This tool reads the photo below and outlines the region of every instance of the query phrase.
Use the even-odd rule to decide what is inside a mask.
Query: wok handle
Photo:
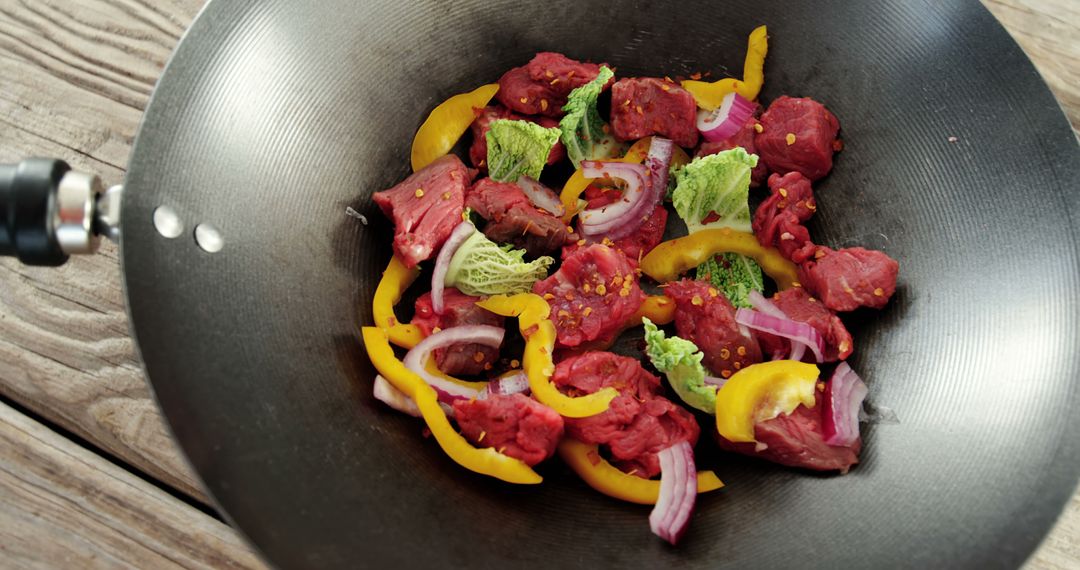
[[[99,202],[104,194],[101,182],[97,176],[73,171],[65,161],[53,159],[31,158],[15,164],[0,165],[0,256],[16,256],[23,264],[41,266],[59,266],[66,262],[71,254],[94,253],[100,244],[99,232],[114,237],[118,230],[115,223],[108,227],[102,224]],[[117,223],[118,201],[114,199],[110,212]]]

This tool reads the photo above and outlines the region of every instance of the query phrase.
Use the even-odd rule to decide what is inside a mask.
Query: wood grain
[[[15,568],[209,568],[264,568],[255,555],[228,527],[26,417],[10,407],[0,403],[0,489],[0,566]]]
[[[107,184],[120,183],[141,117],[155,82],[173,47],[204,1],[195,0],[0,0],[0,161],[9,162],[28,156],[60,156],[79,169],[100,173]],[[74,434],[124,466],[198,500],[207,499],[175,447],[149,393],[127,329],[116,249],[108,244],[99,255],[75,259],[60,270],[24,268],[9,260],[0,260],[0,394]],[[257,564],[231,530],[112,464],[0,404],[0,566],[30,567],[167,566],[247,567]],[[1035,62],[1077,128],[1080,124],[1080,3],[1076,0],[983,0]],[[1043,570],[1080,567],[1080,493],[1026,567]]]

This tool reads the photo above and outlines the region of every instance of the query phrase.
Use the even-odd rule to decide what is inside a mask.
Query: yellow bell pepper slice
[[[420,273],[419,268],[408,268],[394,255],[391,259],[377,287],[373,300],[373,316],[376,325],[381,328],[389,328],[399,324],[394,312],[394,307],[399,301],[404,291],[413,283]]]
[[[686,80],[681,83],[682,87],[691,93],[699,107],[710,111],[714,110],[720,106],[724,97],[731,92],[736,92],[749,101],[755,100],[759,94],[764,80],[763,67],[768,48],[767,29],[764,25],[753,30],[749,37],[747,52],[744,62],[743,79],[726,78],[713,82],[708,82],[693,80]]]
[[[510,483],[523,484],[539,484],[542,480],[541,476],[521,460],[502,454],[491,448],[475,448],[453,428],[438,402],[436,392],[417,375],[408,369],[394,354],[385,331],[376,327],[362,327],[362,335],[369,357],[381,375],[395,387],[414,400],[431,432],[440,446],[455,462],[472,471],[491,476]]]
[[[391,343],[402,348],[411,349],[422,340],[426,337],[417,326],[409,324],[399,324],[386,328],[385,331]]]
[[[581,195],[585,190],[595,179],[585,177],[581,169],[573,173],[564,185],[560,198],[564,208],[563,222],[569,224],[574,216],[579,212],[580,205],[579,201]],[[611,160],[612,162],[641,163],[646,159],[651,145],[652,136],[640,139],[631,146],[623,157]],[[670,164],[670,168],[683,166],[690,162],[690,158],[681,147],[675,146]]]
[[[470,92],[452,96],[434,109],[418,130],[413,141],[411,151],[411,163],[414,172],[423,168],[438,158],[447,154],[477,117],[474,108],[484,108],[499,89],[499,84],[486,84]]]
[[[655,504],[658,499],[661,481],[645,479],[625,473],[601,457],[597,445],[584,443],[570,438],[565,438],[558,444],[558,452],[561,458],[592,488],[608,496],[633,503],[650,505]],[[697,472],[697,486],[699,494],[722,488],[724,485],[714,472],[702,470]]]
[[[732,442],[755,442],[755,423],[772,419],[782,414],[790,414],[801,404],[813,409],[815,403],[815,392],[820,371],[816,365],[789,360],[778,360],[751,365],[735,373],[718,389],[716,397],[716,425],[721,436]]]
[[[512,296],[498,295],[477,302],[478,306],[497,314],[509,317],[518,317],[520,331],[527,341],[522,361],[533,396],[540,402],[566,417],[577,418],[592,416],[606,411],[618,393],[614,388],[606,387],[592,394],[578,397],[565,396],[550,380],[555,368],[553,355],[556,332],[554,325],[549,319],[550,307],[542,297],[531,293],[520,293]]]
[[[484,381],[468,381],[456,378],[446,374],[438,368],[434,356],[430,356],[425,364],[425,370],[429,373],[455,384],[473,389],[478,391],[483,389],[487,386],[488,382]]]
[[[716,254],[727,252],[736,253],[752,258],[760,265],[764,272],[772,278],[780,289],[786,289],[798,285],[796,266],[784,257],[774,248],[763,247],[752,233],[739,231],[728,228],[717,228],[701,230],[687,236],[661,243],[648,253],[642,260],[640,266],[643,273],[661,283],[672,281],[678,278],[680,274],[703,263]]]
[[[640,324],[642,318],[647,316],[654,324],[663,325],[672,322],[674,318],[676,305],[673,300],[663,295],[651,295],[646,297],[644,301],[632,318],[633,325]]]

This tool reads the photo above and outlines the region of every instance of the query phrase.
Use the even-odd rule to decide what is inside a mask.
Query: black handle
[[[32,158],[13,165],[0,165],[0,256],[17,256],[20,261],[28,265],[57,266],[66,262],[69,256],[62,250],[57,238],[55,229],[58,209],[57,200],[58,187],[63,176],[71,169],[65,161],[50,159]]]

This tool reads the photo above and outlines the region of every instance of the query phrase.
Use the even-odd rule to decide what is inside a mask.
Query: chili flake
[[[786,137],[785,138],[787,145],[793,145],[796,141],[796,135],[793,133],[787,133]]]

